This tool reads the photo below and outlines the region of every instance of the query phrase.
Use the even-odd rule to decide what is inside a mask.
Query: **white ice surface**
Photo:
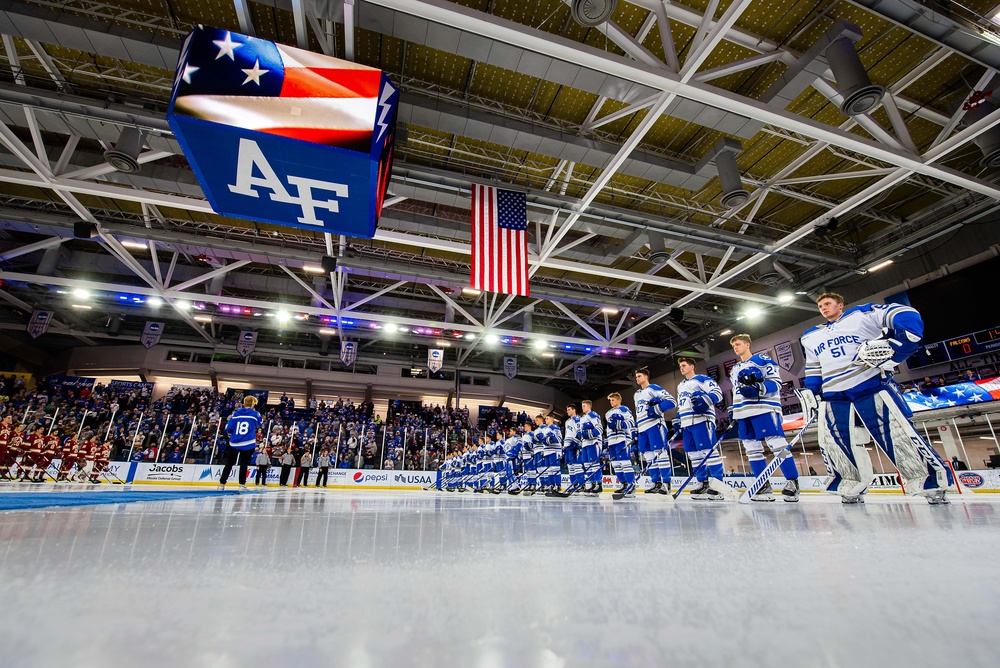
[[[213,498],[0,513],[0,664],[8,668],[23,666],[419,666],[529,667],[584,666],[810,666],[857,668],[864,666],[996,666],[1000,604],[996,559],[1000,550],[1000,498],[982,495],[941,508],[903,497],[870,495],[866,506],[843,506],[834,499],[809,495],[796,505],[669,502],[531,498],[430,492],[347,492],[292,490]]]

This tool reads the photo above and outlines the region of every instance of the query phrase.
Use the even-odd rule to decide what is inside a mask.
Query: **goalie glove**
[[[810,423],[818,413],[820,399],[815,394],[813,391],[807,388],[795,389],[795,392],[799,398],[803,413],[803,418],[806,424]]]
[[[855,361],[871,368],[886,370],[890,370],[895,367],[895,362],[891,359],[896,352],[889,340],[883,339],[872,339],[862,343],[857,350],[855,356]]]

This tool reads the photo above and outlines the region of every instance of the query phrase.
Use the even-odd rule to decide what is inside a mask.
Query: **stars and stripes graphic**
[[[471,274],[470,286],[475,289],[529,297],[529,275],[528,271],[526,197],[524,193],[498,189],[491,186],[473,184],[472,189]]]
[[[971,382],[961,382],[938,388],[931,388],[904,393],[903,398],[913,412],[986,402],[1000,399],[1000,378],[990,378]]]
[[[172,112],[235,127],[369,153],[376,128],[381,141],[388,127],[386,110],[380,110],[381,70],[319,54],[215,28],[199,27],[188,44],[187,61],[178,73],[178,89]]]

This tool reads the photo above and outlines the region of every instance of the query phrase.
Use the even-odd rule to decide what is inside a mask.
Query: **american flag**
[[[174,113],[232,126],[366,153],[371,150],[373,131],[378,130],[378,141],[388,128],[386,123],[378,123],[381,70],[216,28],[198,27],[186,45],[187,59],[177,73],[178,87],[173,109]]]
[[[526,194],[498,189],[494,187],[473,184],[472,191],[471,274],[470,286],[475,289],[524,296],[529,296],[527,237]]]

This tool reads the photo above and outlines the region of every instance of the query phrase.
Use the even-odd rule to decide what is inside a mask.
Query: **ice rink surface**
[[[1000,495],[958,496],[951,506],[930,507],[922,500],[871,494],[865,506],[842,506],[836,498],[805,495],[800,503],[739,504],[681,501],[531,498],[433,492],[270,490],[257,494],[0,512],[0,636],[6,668],[25,666],[360,666],[566,667],[579,666],[865,666],[998,666],[997,631],[1000,620]]]

